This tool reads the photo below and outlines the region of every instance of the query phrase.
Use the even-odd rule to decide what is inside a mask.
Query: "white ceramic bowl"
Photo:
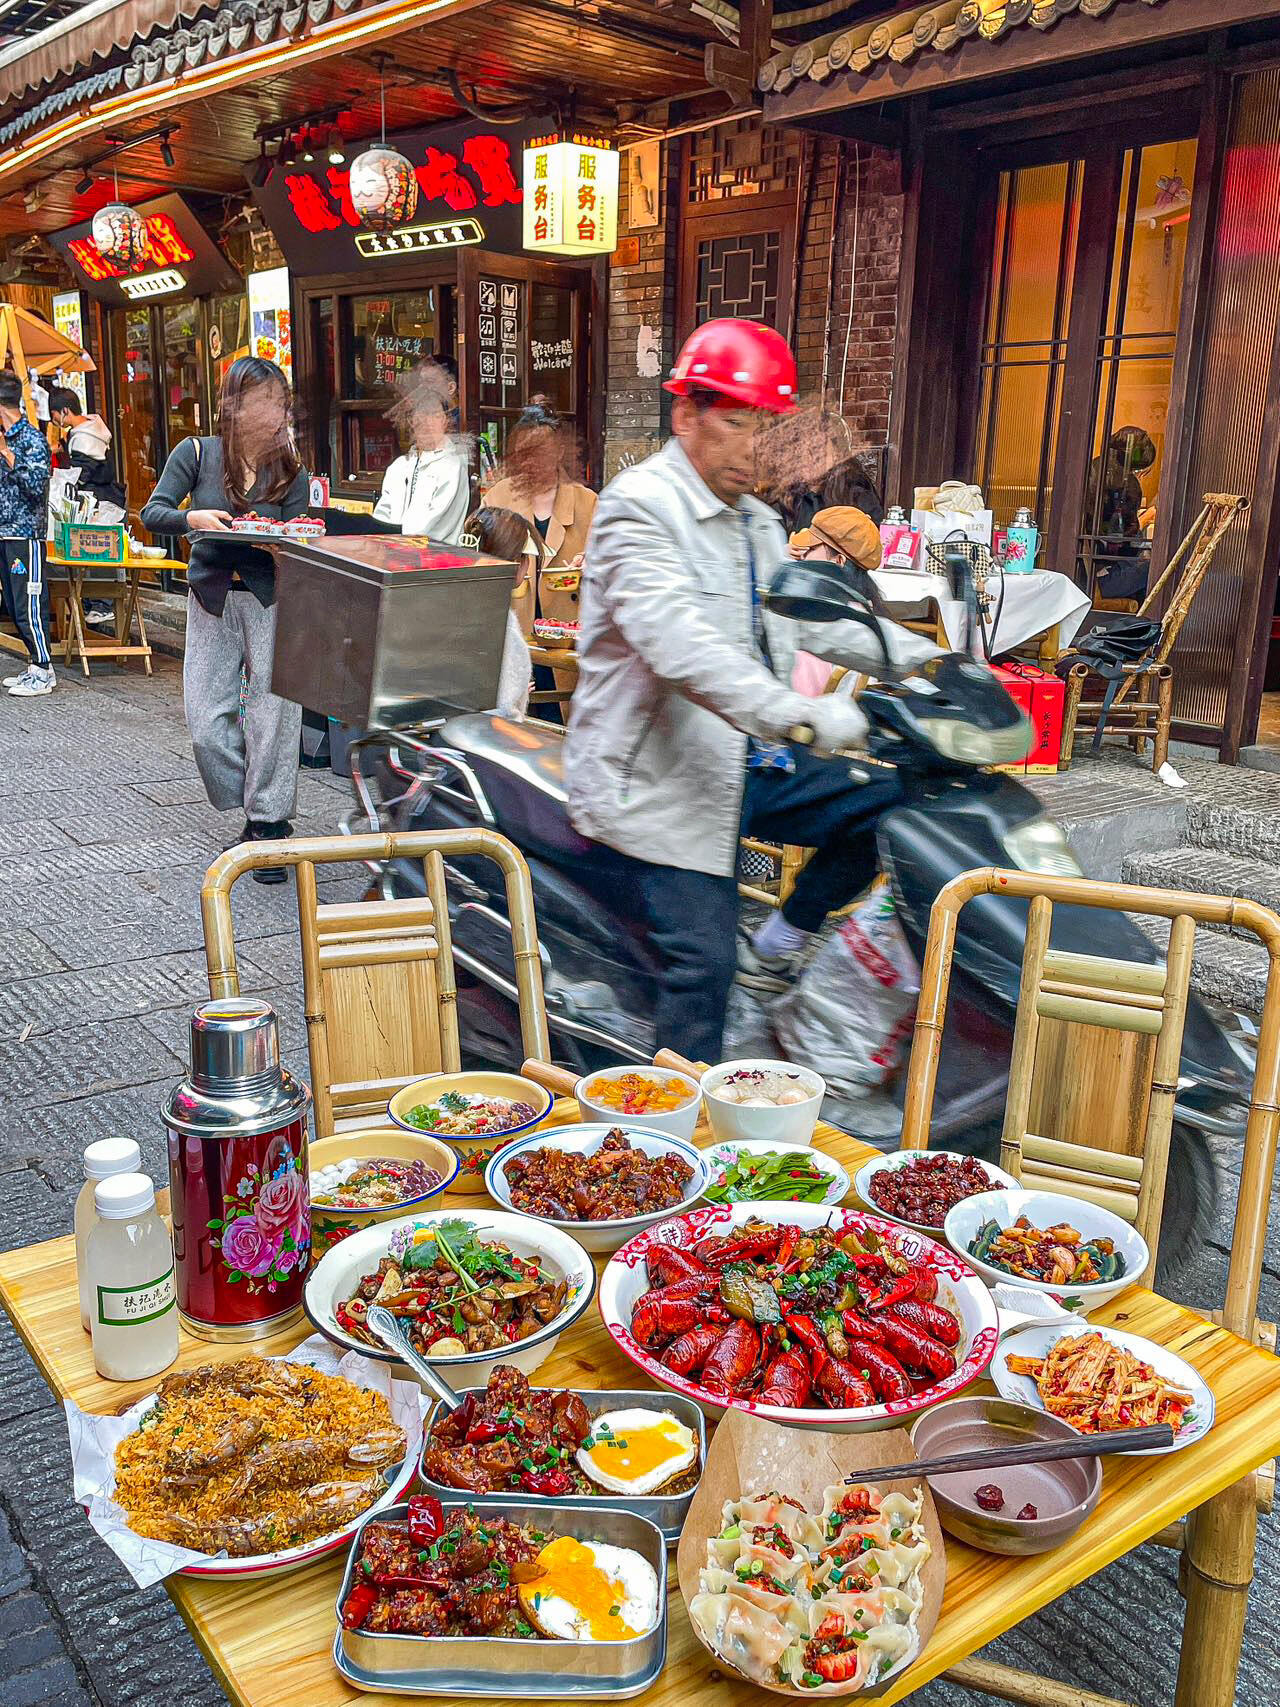
[[[1193,1395],[1193,1401],[1171,1446],[1123,1455],[1136,1457],[1163,1456],[1183,1449],[1206,1437],[1213,1425],[1217,1408],[1213,1391],[1196,1369],[1160,1344],[1104,1325],[1061,1323],[1026,1328],[1004,1338],[991,1365],[990,1377],[1002,1398],[1046,1411],[1034,1376],[1015,1374],[1008,1367],[1009,1356],[1044,1357],[1059,1340],[1093,1332],[1145,1362],[1163,1379]]]
[[[858,1195],[872,1213],[914,1228],[934,1238],[940,1238],[944,1229],[940,1226],[933,1226],[898,1215],[878,1203],[870,1194],[870,1183],[877,1174],[892,1172],[924,1156],[935,1157],[942,1156],[961,1161],[972,1159],[960,1153],[941,1150],[914,1151],[904,1150],[874,1157],[860,1168],[854,1178],[854,1187]],[[1018,1181],[994,1164],[978,1157],[980,1165],[991,1180],[991,1189],[1019,1189]]]
[[[623,1122],[585,1124],[533,1134],[502,1147],[489,1162],[484,1181],[489,1194],[504,1209],[568,1233],[589,1252],[613,1252],[643,1229],[682,1213],[700,1198],[708,1182],[708,1162],[703,1152],[666,1133]],[[649,1156],[679,1155],[694,1171],[681,1202],[658,1211],[624,1218],[590,1221],[553,1219],[514,1209],[506,1172],[512,1160],[533,1150],[550,1149],[594,1155],[609,1132],[621,1129],[634,1148]]]
[[[561,1314],[526,1339],[501,1349],[430,1360],[445,1380],[459,1387],[484,1385],[496,1365],[507,1362],[529,1375],[552,1353],[561,1334],[586,1311],[595,1292],[596,1278],[591,1258],[576,1239],[550,1225],[527,1216],[460,1205],[452,1208],[431,1210],[366,1229],[334,1245],[310,1272],[304,1292],[303,1304],[311,1323],[335,1344],[392,1365],[396,1376],[416,1381],[416,1374],[386,1349],[354,1338],[336,1320],[336,1305],[353,1295],[362,1277],[376,1270],[396,1230],[403,1227],[420,1227],[460,1218],[473,1224],[482,1242],[501,1242],[520,1258],[535,1256],[555,1278],[567,1281],[570,1293]]]
[[[648,1131],[667,1133],[685,1140],[692,1139],[701,1113],[701,1093],[698,1080],[682,1073],[658,1068],[625,1064],[588,1073],[577,1082],[574,1093],[584,1121],[595,1121],[630,1127],[631,1123]],[[592,1099],[587,1089],[601,1080],[615,1080],[634,1073],[661,1082],[675,1080],[690,1093],[687,1102],[669,1111],[625,1114]]]
[[[816,1072],[784,1061],[756,1058],[727,1062],[711,1068],[702,1076],[701,1086],[712,1131],[717,1141],[726,1142],[742,1139],[762,1138],[786,1145],[810,1145],[826,1088],[825,1082]],[[798,1078],[809,1093],[804,1102],[782,1106],[746,1106],[726,1101],[716,1093],[729,1074],[749,1070],[774,1071]]]
[[[498,1097],[529,1104],[535,1111],[532,1117],[504,1132],[469,1136],[456,1136],[441,1132],[428,1132],[450,1146],[459,1157],[459,1170],[452,1183],[455,1192],[483,1195],[483,1172],[491,1155],[514,1137],[534,1127],[545,1118],[554,1103],[551,1093],[534,1081],[512,1073],[483,1070],[474,1070],[430,1075],[406,1085],[388,1101],[388,1115],[395,1125],[410,1133],[424,1133],[429,1129],[414,1125],[408,1117],[411,1110],[420,1105],[433,1103],[450,1090],[472,1097]]]
[[[992,1297],[969,1265],[937,1242],[900,1225],[853,1210],[798,1203],[743,1203],[703,1207],[638,1233],[609,1260],[600,1282],[600,1312],[606,1328],[621,1351],[658,1384],[696,1400],[710,1417],[719,1417],[727,1407],[738,1408],[789,1426],[841,1433],[866,1432],[901,1426],[943,1398],[962,1391],[985,1372],[997,1347],[997,1315]],[[957,1366],[953,1374],[901,1400],[850,1409],[818,1407],[793,1408],[762,1404],[750,1398],[713,1399],[696,1381],[676,1375],[636,1341],[629,1328],[633,1307],[650,1285],[645,1260],[651,1246],[666,1244],[689,1250],[706,1235],[727,1233],[751,1219],[806,1228],[828,1225],[838,1234],[873,1231],[911,1262],[926,1261],[938,1278],[937,1301],[961,1320],[961,1339],[955,1350]]]
[[[733,1161],[744,1157],[763,1158],[790,1152],[803,1151],[807,1162],[827,1178],[826,1190],[819,1199],[807,1200],[824,1206],[842,1203],[851,1188],[848,1173],[835,1158],[814,1147],[802,1145],[781,1144],[773,1140],[755,1139],[739,1139],[715,1145],[703,1153],[709,1168],[709,1187],[718,1184]],[[775,1199],[745,1201],[785,1203],[796,1199]]]
[[[958,1204],[947,1214],[943,1233],[950,1247],[972,1265],[990,1285],[1001,1284],[1049,1297],[1064,1307],[1085,1315],[1139,1279],[1149,1265],[1150,1255],[1144,1240],[1133,1227],[1109,1211],[1067,1194],[1016,1189],[979,1194]],[[1118,1279],[1064,1287],[1017,1277],[974,1256],[968,1249],[983,1224],[992,1219],[1005,1229],[1023,1215],[1040,1230],[1064,1223],[1077,1228],[1085,1242],[1094,1237],[1110,1237],[1126,1268]]]

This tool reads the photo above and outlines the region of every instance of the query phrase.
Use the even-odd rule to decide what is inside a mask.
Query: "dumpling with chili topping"
[[[576,1452],[577,1465],[595,1484],[612,1492],[634,1495],[649,1495],[694,1464],[697,1458],[697,1442],[693,1431],[668,1410],[629,1408],[601,1413],[592,1419],[591,1431]]]

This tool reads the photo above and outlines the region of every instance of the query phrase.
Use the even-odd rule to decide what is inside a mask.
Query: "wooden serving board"
[[[909,1436],[899,1429],[853,1434],[794,1429],[741,1411],[729,1410],[716,1428],[702,1476],[683,1526],[677,1553],[677,1575],[686,1610],[699,1589],[699,1573],[706,1563],[706,1539],[720,1532],[724,1502],[747,1494],[777,1491],[803,1503],[814,1515],[820,1514],[825,1490],[851,1473],[882,1464],[902,1463],[915,1455]],[[923,1601],[917,1624],[919,1639],[911,1664],[924,1652],[940,1613],[946,1580],[946,1558],[943,1537],[931,1492],[924,1483],[923,1524],[930,1551],[922,1573]],[[906,1675],[908,1665],[877,1686],[855,1690],[823,1690],[819,1699],[826,1700],[847,1693],[873,1699]],[[903,1478],[882,1485],[882,1489],[913,1496],[920,1483]],[[816,1691],[779,1686],[754,1685],[788,1697],[815,1698]],[[733,1678],[741,1675],[709,1649],[713,1661]]]

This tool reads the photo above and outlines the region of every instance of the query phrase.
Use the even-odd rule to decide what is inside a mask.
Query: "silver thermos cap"
[[[191,1079],[200,1088],[247,1088],[279,1081],[280,1059],[277,1017],[270,1003],[258,997],[236,997],[209,1001],[196,1008],[191,1019]]]

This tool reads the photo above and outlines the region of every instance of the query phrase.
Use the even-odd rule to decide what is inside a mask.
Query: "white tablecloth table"
[[[1061,648],[1070,645],[1091,607],[1089,597],[1068,577],[1054,571],[1038,571],[1028,574],[1006,575],[992,574],[987,581],[992,620],[999,600],[1002,578],[1005,598],[991,646],[992,657],[1007,653],[1056,627]],[[948,579],[941,574],[881,569],[873,572],[874,582],[895,616],[923,614],[927,601],[935,601],[948,645],[958,648],[964,628],[964,603],[951,597]],[[981,642],[975,633],[970,649],[981,655]]]

